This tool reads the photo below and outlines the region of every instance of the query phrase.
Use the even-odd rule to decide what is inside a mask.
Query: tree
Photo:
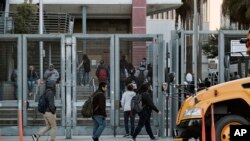
[[[187,23],[185,22],[191,19],[192,21],[193,19],[193,14],[194,4],[194,0],[182,0],[182,4],[183,3],[180,7],[176,9],[176,17],[174,18],[176,18],[175,22],[177,26],[179,19],[180,16],[181,24],[184,25]],[[200,13],[201,13],[202,10],[201,7],[202,9],[202,4],[200,3],[204,3],[208,0],[197,0],[197,12]],[[199,15],[202,16],[201,14]],[[200,24],[202,23],[201,21]],[[200,19],[202,19],[201,17]],[[186,26],[182,26],[184,27]]]
[[[17,10],[14,16],[14,32],[16,33],[20,33],[24,34],[31,33],[33,29],[32,28],[32,21],[35,20],[36,14],[35,16],[36,9],[35,5],[32,4],[32,0],[29,0],[29,3],[25,0],[23,4],[20,4],[17,8]]]
[[[229,17],[231,23],[238,23],[238,28],[241,29],[247,29],[249,28],[250,18],[250,1],[248,0],[223,0],[222,9],[222,13],[224,16]]]
[[[218,36],[210,35],[207,43],[203,45],[202,44],[202,48],[203,54],[207,55],[207,58],[216,58],[214,57],[218,56]]]
[[[182,25],[185,25],[187,19],[192,17],[193,11],[193,0],[182,0],[182,4],[183,3],[181,7],[180,5],[180,7],[176,9],[176,19],[175,21],[176,25],[178,24],[179,16],[180,16],[181,21]]]
[[[188,22],[193,20],[194,6],[194,0],[182,0],[183,5],[180,7],[176,9],[176,19],[175,24],[178,25],[179,19],[180,17],[182,28],[182,29],[189,30],[190,30],[189,27],[193,27],[192,24],[192,22]],[[191,65],[192,67],[192,44],[187,44],[186,49],[187,54],[186,57],[187,62],[186,69],[188,72],[192,72],[193,71]],[[197,74],[200,76],[201,76],[201,72],[200,69],[202,64],[200,60],[201,60],[201,51],[199,48],[198,53],[199,51],[198,58],[198,70]],[[202,6],[201,3],[203,3],[207,1],[205,0],[197,0],[197,12],[200,13]],[[188,41],[189,39],[188,43],[190,43],[192,42],[192,38],[187,38]],[[203,22],[199,21],[201,29],[202,29],[201,24]],[[190,24],[192,25],[187,25]],[[202,14],[198,14],[200,15]],[[200,19],[202,19],[201,17]],[[177,29],[177,26],[176,27]]]

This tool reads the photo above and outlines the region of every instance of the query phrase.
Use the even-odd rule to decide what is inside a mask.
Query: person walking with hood
[[[53,81],[47,81],[46,84],[46,93],[45,91],[46,98],[48,101],[48,105],[44,114],[43,115],[45,122],[46,126],[43,128],[37,133],[33,135],[32,134],[33,141],[39,141],[37,140],[47,132],[50,130],[51,130],[51,137],[50,141],[55,141],[56,139],[57,124],[56,123],[56,109],[54,100],[55,92],[54,94],[55,86],[55,82]]]
[[[161,113],[154,104],[153,102],[152,95],[150,93],[149,84],[147,83],[145,83],[139,88],[138,93],[139,94],[141,94],[142,98],[142,103],[143,109],[142,111],[138,113],[139,117],[139,121],[137,126],[132,136],[132,137],[131,141],[136,141],[136,138],[137,136],[140,132],[143,127],[144,126],[145,126],[147,134],[150,136],[151,140],[158,140],[153,134],[151,127],[150,120],[151,115],[152,111],[153,110],[159,114],[161,114]]]

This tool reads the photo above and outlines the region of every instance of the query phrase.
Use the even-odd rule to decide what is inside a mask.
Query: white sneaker
[[[35,134],[33,134],[32,137],[33,141],[38,141],[38,136]]]

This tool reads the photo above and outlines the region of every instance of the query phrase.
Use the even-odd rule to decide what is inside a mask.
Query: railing
[[[43,26],[44,30],[44,34],[57,33],[72,33],[73,31],[74,21],[74,17],[70,16],[69,14],[63,13],[48,13],[44,14],[44,24]],[[0,18],[0,34],[10,33],[14,33],[15,23],[15,14],[13,13],[9,13],[9,17],[5,17],[4,14],[5,16],[4,12],[0,12],[1,17]],[[33,30],[30,32],[36,34],[39,33],[39,15],[37,12],[31,22],[31,27],[29,27]]]
[[[95,80],[93,77],[92,81],[92,85],[93,87],[92,91],[95,92],[96,91],[96,87]]]
[[[13,31],[14,28],[14,24],[13,19],[12,17],[8,17],[4,18],[2,15],[0,18],[0,34],[13,33],[14,29]]]

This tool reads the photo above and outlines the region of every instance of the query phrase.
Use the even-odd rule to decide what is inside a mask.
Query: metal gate
[[[103,60],[108,63],[110,68],[109,89],[106,102],[108,114],[107,120],[108,122],[104,134],[113,135],[124,134],[125,131],[123,125],[122,110],[119,105],[120,97],[120,67],[119,69],[121,53],[124,53],[131,63],[136,61],[131,53],[135,51],[136,42],[141,42],[146,51],[145,56],[151,64],[153,73],[151,77],[152,81],[153,94],[154,102],[162,113],[161,117],[154,114],[152,119],[154,124],[153,131],[161,136],[165,136],[165,102],[161,87],[162,83],[165,82],[166,56],[166,47],[161,35],[139,35],[123,34],[119,35],[107,34],[88,35],[84,34],[71,34],[73,35],[57,34],[38,35],[36,34],[27,34],[22,35],[0,35],[0,41],[12,42],[12,46],[16,48],[16,57],[18,77],[17,82],[18,101],[14,99],[9,100],[3,99],[0,102],[1,110],[6,109],[13,109],[13,113],[17,114],[19,109],[19,120],[24,122],[19,128],[24,128],[24,135],[30,135],[39,130],[40,126],[44,126],[42,115],[37,110],[37,102],[38,98],[44,91],[44,85],[43,81],[39,81],[30,92],[27,85],[27,72],[30,65],[35,66],[36,70],[40,70],[40,77],[51,62],[60,73],[60,77],[56,89],[56,99],[55,103],[57,108],[57,120],[58,128],[57,135],[66,135],[66,138],[70,138],[74,135],[90,135],[92,132],[92,120],[82,118],[80,111],[82,105],[91,92],[92,94],[98,85],[98,82],[94,73],[99,61]],[[89,80],[83,86],[78,79],[82,74],[79,70],[80,58],[85,54],[89,55],[91,62],[91,70]],[[12,123],[0,127],[2,135],[18,135],[18,126],[17,123]],[[11,83],[9,78],[6,77],[5,83]],[[17,115],[14,119],[18,120]],[[0,86],[4,87],[1,82]]]
[[[224,30],[214,31],[198,31],[199,37],[197,49],[197,52],[194,52],[193,45],[193,31],[187,31],[181,30],[179,31],[172,31],[171,35],[170,54],[170,60],[172,60],[170,70],[171,71],[176,73],[176,77],[175,84],[185,84],[187,81],[185,77],[186,74],[189,73],[193,74],[194,78],[197,81],[201,80],[202,83],[205,78],[209,78],[214,84],[220,83],[230,80],[228,79],[230,68],[228,64],[229,60],[228,56],[233,56],[230,47],[230,40],[240,40],[240,38],[245,38],[247,31]],[[173,131],[175,127],[175,120],[177,115],[178,109],[180,105],[182,100],[184,100],[183,94],[179,98],[173,98],[169,100],[171,104],[169,108],[170,117],[169,123],[169,127],[170,131]],[[216,62],[216,68],[212,72],[208,72],[212,69],[208,65],[208,61],[209,62],[207,58],[203,56],[203,46],[210,45],[210,47],[215,46],[218,52],[218,56],[217,58],[218,62]],[[243,58],[242,63],[249,62],[248,58],[241,54],[238,58]],[[178,90],[172,89],[171,94],[178,94],[183,93]],[[249,71],[248,70],[248,65],[245,66],[245,72]],[[212,39],[213,44],[209,43]],[[193,58],[199,58],[195,61]],[[242,77],[246,77],[246,75],[242,75]],[[199,86],[195,86],[196,90]],[[170,132],[170,136],[172,136],[172,132]],[[199,71],[194,71],[195,68]],[[196,74],[193,72],[199,72]],[[233,52],[236,53],[241,53],[237,52]],[[197,61],[197,64],[194,63]]]

